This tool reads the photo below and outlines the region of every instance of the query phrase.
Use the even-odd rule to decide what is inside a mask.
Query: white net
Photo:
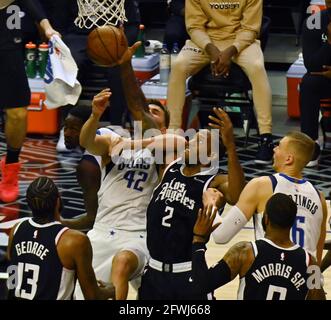
[[[78,15],[75,21],[76,25],[81,28],[85,28],[89,29],[95,26],[99,27],[107,25],[112,25],[116,26],[127,21],[125,14],[124,1],[126,0],[77,0],[78,8]]]

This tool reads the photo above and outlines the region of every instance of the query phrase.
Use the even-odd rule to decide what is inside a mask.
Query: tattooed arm
[[[212,291],[234,279],[239,274],[241,278],[248,271],[254,260],[253,250],[250,242],[240,242],[234,245],[216,265],[208,269],[205,257],[206,248],[205,244],[208,240],[211,233],[219,224],[213,225],[213,222],[216,215],[216,211],[209,207],[199,211],[197,220],[193,230],[192,263],[192,275],[196,286],[201,290],[207,293]]]

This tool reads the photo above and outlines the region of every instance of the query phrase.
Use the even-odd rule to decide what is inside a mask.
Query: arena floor
[[[57,140],[53,137],[44,138],[38,137],[31,137],[26,140],[21,157],[22,162],[22,167],[20,173],[20,195],[17,203],[0,204],[0,221],[3,222],[27,216],[29,216],[29,211],[26,204],[25,197],[25,191],[30,182],[40,175],[46,175],[52,178],[58,186],[63,198],[65,208],[63,214],[66,217],[70,217],[80,214],[84,212],[83,205],[82,194],[75,177],[75,166],[81,155],[78,151],[66,154],[58,154],[55,149]],[[256,138],[251,137],[249,145],[245,148],[243,138],[237,138],[238,153],[246,174],[246,178],[249,179],[253,177],[273,173],[271,166],[262,168],[255,165],[253,162],[256,145]],[[323,158],[321,165],[316,169],[310,169],[305,171],[305,175],[328,195],[331,188],[331,151],[324,151]],[[211,265],[221,259],[230,246],[238,241],[246,240],[250,241],[254,239],[252,227],[250,223],[246,228],[239,233],[228,245],[216,245],[211,241],[208,246],[207,256],[208,264]],[[217,299],[236,299],[238,283],[238,279],[235,280],[215,292]],[[331,300],[331,267],[325,274],[325,289]],[[0,231],[0,248],[5,249],[8,238],[6,233]],[[5,152],[4,134],[0,134],[0,154]],[[135,299],[135,292],[130,289],[129,299]],[[331,232],[328,225],[328,232],[327,239],[331,239]],[[226,166],[226,159],[220,163],[221,167]],[[327,202],[330,210],[330,201]]]

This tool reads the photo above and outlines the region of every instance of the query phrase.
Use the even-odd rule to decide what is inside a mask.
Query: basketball
[[[108,26],[99,27],[95,29],[89,34],[87,42],[87,53],[89,57],[92,61],[98,65],[103,66],[112,66],[116,65],[121,57],[128,47],[126,36],[122,30],[113,26],[108,25]]]

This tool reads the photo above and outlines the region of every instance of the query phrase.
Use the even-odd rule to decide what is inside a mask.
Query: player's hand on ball
[[[104,111],[107,107],[109,100],[110,97],[112,93],[111,93],[109,88],[103,90],[95,96],[94,97],[92,103],[92,114],[97,117],[100,118]]]
[[[136,51],[142,44],[142,43],[143,42],[139,41],[135,43],[125,51],[121,58],[118,62],[118,64],[122,64],[131,60]]]

